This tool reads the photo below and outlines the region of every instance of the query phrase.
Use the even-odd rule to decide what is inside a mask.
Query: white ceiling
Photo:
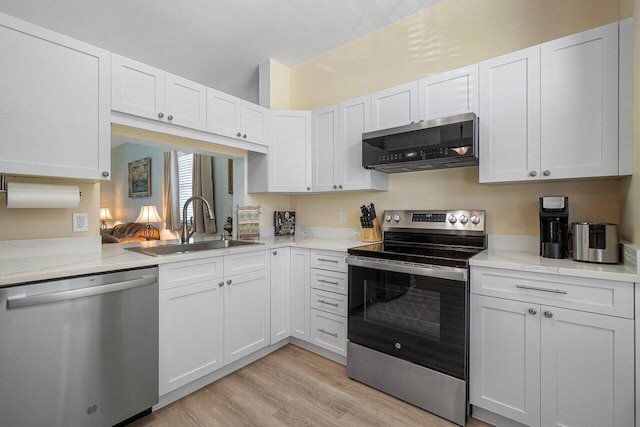
[[[253,102],[258,102],[258,65],[270,58],[288,67],[296,66],[417,12],[443,0],[189,0],[183,1],[155,0],[0,0],[0,12],[5,13],[198,82]]]

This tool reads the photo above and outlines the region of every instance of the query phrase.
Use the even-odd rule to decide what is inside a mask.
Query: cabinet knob
[[[103,177],[107,177],[111,174],[107,171],[103,171],[102,174]]]
[[[167,119],[171,121],[172,119],[173,121],[173,116],[172,115],[168,115],[167,118]]]
[[[248,135],[244,134],[243,133],[242,138],[246,138],[245,139],[248,137],[246,136]]]
[[[537,171],[530,171],[529,175],[532,177],[536,177],[537,175]]]
[[[278,252],[277,251],[273,251],[273,255],[277,255]]]
[[[164,113],[163,112],[159,112],[158,114],[158,118],[162,118],[164,117]]]
[[[333,189],[337,189],[337,185],[333,185]]]
[[[241,137],[241,133],[239,131],[236,135],[237,137]]]
[[[221,287],[224,286],[224,281],[220,281],[218,285]]]
[[[230,279],[229,279],[225,282],[229,285],[233,284],[232,283],[232,280]]]
[[[553,313],[549,311],[545,311],[544,314],[544,316],[548,318],[552,318],[553,317]]]
[[[341,189],[344,187],[342,185],[338,185],[338,188]]]
[[[549,176],[551,175],[551,171],[549,170],[545,170],[544,172],[543,170],[543,175],[545,176]]]
[[[537,314],[537,310],[534,308],[529,308],[528,310],[529,314],[534,315],[536,315]]]
[[[309,187],[305,188],[309,191],[311,190],[311,187]]]

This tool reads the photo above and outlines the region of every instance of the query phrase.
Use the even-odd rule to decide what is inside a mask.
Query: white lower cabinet
[[[271,330],[270,343],[273,344],[289,337],[291,330],[291,277],[290,273],[291,259],[291,249],[287,247],[271,250],[271,292],[270,296],[271,308]]]
[[[480,268],[479,272],[472,267],[472,279],[470,346],[470,404],[529,426],[629,426],[634,424],[634,331],[633,310],[626,310],[627,304],[614,309],[620,316],[593,313],[562,307],[574,304],[575,278],[553,280],[556,276],[545,274],[522,273],[525,277],[518,279],[518,273],[511,271],[505,274],[505,281],[491,281],[491,277],[501,277],[501,270]],[[601,288],[594,279],[584,279],[592,293],[601,295],[603,306],[617,300],[616,292],[625,296],[630,293],[633,302],[633,283],[620,283],[621,287],[611,287],[610,282],[602,281]],[[504,284],[506,280],[511,280],[522,294],[511,295],[519,300],[477,294],[473,293],[491,288],[493,292],[511,292]],[[538,289],[532,289],[532,276],[538,276]],[[537,303],[546,298],[546,304]]]
[[[291,336],[306,341],[310,341],[310,307],[309,303],[310,287],[310,265],[311,253],[310,249],[300,248],[291,248],[291,294],[290,298],[291,312]]]
[[[346,357],[347,320],[344,316],[340,316],[316,309],[311,309],[311,343]]]

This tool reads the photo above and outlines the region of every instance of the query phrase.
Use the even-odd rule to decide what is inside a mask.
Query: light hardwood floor
[[[154,426],[268,426],[296,425],[315,426],[410,426],[435,427],[455,425],[434,415],[348,378],[346,374],[346,367],[293,345],[289,344],[261,359],[133,423],[133,427]],[[483,427],[489,425],[471,418],[465,427]]]

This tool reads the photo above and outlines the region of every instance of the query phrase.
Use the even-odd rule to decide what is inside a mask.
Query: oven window
[[[467,290],[466,282],[434,278],[417,275],[350,266],[349,271],[349,302],[348,339],[353,342],[462,379],[466,378],[467,308],[466,300]]]

